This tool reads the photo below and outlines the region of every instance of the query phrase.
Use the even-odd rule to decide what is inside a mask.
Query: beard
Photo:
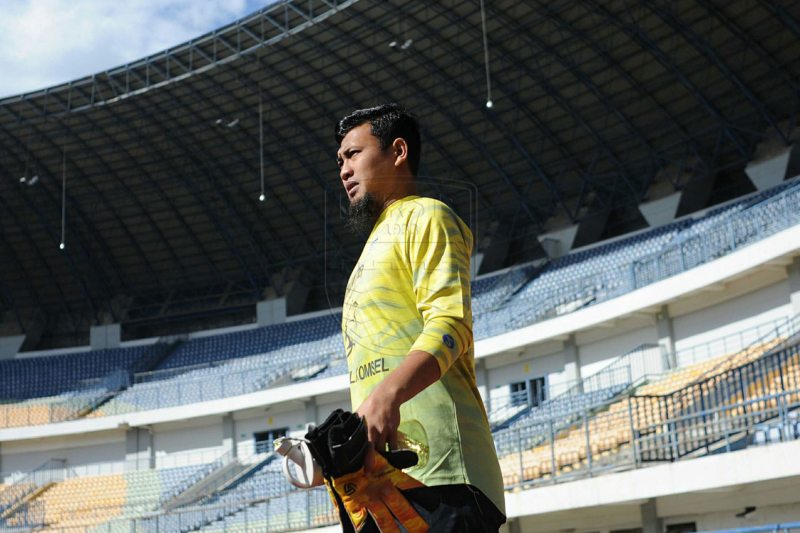
[[[373,194],[366,192],[362,198],[351,202],[349,208],[349,215],[346,224],[346,228],[353,233],[357,235],[368,235],[371,231],[378,219],[381,211],[379,203]]]

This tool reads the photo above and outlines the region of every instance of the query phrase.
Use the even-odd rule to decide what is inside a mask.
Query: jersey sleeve
[[[410,350],[421,350],[431,354],[437,361],[443,376],[459,356],[467,352],[473,343],[470,286],[470,257],[472,246],[472,236],[467,227],[446,205],[436,202],[425,206],[412,220],[406,235],[407,256],[411,269],[417,308],[423,319],[423,330]]]

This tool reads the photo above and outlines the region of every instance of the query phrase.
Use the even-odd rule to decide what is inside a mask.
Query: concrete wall
[[[792,313],[787,279],[779,281],[716,305],[694,311],[672,319],[676,350],[682,350],[711,341],[779,319],[790,317]],[[603,328],[597,328],[577,333],[576,337],[582,377],[586,378],[601,370],[620,356],[643,344],[654,344],[659,342],[655,319],[643,319]],[[560,352],[538,357],[521,355],[514,362],[488,369],[488,385],[491,401],[508,395],[510,383],[545,376],[550,389],[561,390],[557,385],[564,381],[564,361]],[[763,326],[757,333],[753,330],[745,339],[746,344],[768,332]],[[680,362],[687,365],[692,362],[691,357],[683,357]],[[703,354],[699,352],[695,355],[702,360]],[[735,350],[739,346],[732,342]]]
[[[791,316],[791,304],[789,300],[789,288],[787,279],[720,304],[672,319],[676,350],[702,343],[727,335],[776,319]]]
[[[649,343],[653,344],[657,342],[657,335],[655,326],[648,326],[630,331],[626,331],[614,336],[614,328],[610,332],[613,336],[592,342],[582,343],[582,336],[577,336],[581,365],[581,375],[585,378],[597,372],[605,367],[611,362],[622,355],[643,344]]]
[[[122,431],[112,433],[65,437],[58,439],[48,439],[24,443],[14,442],[5,442],[2,446],[2,469],[4,473],[25,472],[32,470],[52,458],[66,459],[68,468],[77,468],[92,464],[118,463],[116,466],[105,465],[102,471],[118,470],[125,457],[125,435]]]
[[[510,383],[534,379],[538,377],[545,377],[547,385],[553,385],[560,384],[563,377],[563,360],[560,352],[538,357],[526,357],[516,362],[496,368],[489,369],[488,374],[489,378],[488,385],[490,402],[508,396]]]
[[[221,421],[210,425],[201,425],[189,424],[174,426],[165,430],[155,427],[153,437],[156,456],[160,456],[179,453],[197,453],[212,450],[220,450],[222,443],[222,426]]]

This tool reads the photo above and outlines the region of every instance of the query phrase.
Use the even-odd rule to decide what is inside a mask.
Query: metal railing
[[[619,394],[653,377],[662,375],[664,368],[664,348],[657,344],[644,344],[617,358],[597,372],[585,378],[547,387],[548,399],[533,403],[529,391],[521,391],[490,399],[490,423],[497,424],[507,421],[529,409],[535,412],[537,418],[551,418],[568,416],[588,407],[575,400],[583,396],[590,407],[602,405],[615,395]],[[607,392],[590,398],[590,393]]]
[[[265,497],[256,495],[254,489],[234,490],[227,493],[233,501],[222,503],[175,509],[168,512],[150,512],[159,505],[155,499],[143,500],[134,508],[129,505],[92,507],[90,516],[107,516],[109,520],[98,524],[98,520],[86,519],[86,525],[81,525],[79,520],[73,520],[70,525],[61,526],[57,523],[46,524],[48,532],[59,533],[127,533],[146,531],[153,533],[176,533],[196,530],[205,524],[212,524],[205,529],[212,531],[237,533],[261,531],[285,532],[330,525],[338,523],[338,517],[326,489],[320,488],[303,491],[291,487],[281,493]],[[3,528],[2,532],[19,533],[31,530],[32,525]],[[144,513],[131,517],[139,509],[149,509]],[[127,518],[111,518],[120,515],[120,510]]]
[[[0,531],[6,533],[17,532],[21,533],[45,526],[45,503],[41,501],[33,501],[23,502],[7,516],[0,517]]]
[[[676,367],[682,367],[702,361],[711,359],[745,349],[749,345],[767,336],[772,332],[781,328],[793,318],[789,317],[781,317],[725,335],[715,339],[677,350],[668,356],[671,361],[675,362]]]
[[[199,470],[186,477],[185,479],[178,483],[167,492],[161,495],[161,502],[168,505],[178,504],[181,495],[208,476],[219,469],[225,467],[235,460],[236,456],[233,450],[229,450],[221,455],[214,461],[205,465]]]
[[[4,488],[0,493],[0,518],[6,518],[6,516],[22,503],[25,498],[49,484],[65,480],[65,460],[52,458],[47,461],[10,485]]]
[[[533,298],[518,298],[510,300],[507,305],[493,314],[494,327],[488,329],[491,336],[570,313],[576,310],[621,296],[643,287],[687,271],[744,248],[763,239],[800,223],[800,186],[796,185],[788,189],[710,226],[701,232],[678,237],[674,243],[664,246],[661,250],[633,261],[575,279],[562,281],[557,286],[540,292]]]
[[[579,422],[560,426],[550,421],[545,426],[546,441],[537,449],[526,446],[520,436],[525,427],[502,432],[512,437],[506,440],[517,448],[501,459],[506,487],[522,486],[526,487],[570,481],[579,477],[598,475],[607,472],[646,467],[653,462],[642,460],[642,451],[660,450],[666,458],[676,446],[715,434],[719,437],[714,445],[707,445],[707,452],[722,453],[731,452],[744,446],[762,443],[756,437],[762,432],[778,428],[773,437],[763,440],[763,445],[800,439],[800,392],[799,388],[684,415],[656,424],[637,424],[634,404],[628,399],[616,403],[617,407],[597,415],[585,410]],[[279,494],[261,498],[257,489],[248,487],[217,493],[213,504],[175,509],[169,511],[86,526],[85,532],[112,533],[123,531],[190,531],[202,525],[216,523],[207,530],[220,532],[263,531],[283,532],[335,523],[337,519],[329,497],[324,489],[298,491],[289,486],[280,473],[274,472],[274,492]],[[64,532],[81,532],[80,525],[70,525]],[[60,531],[57,525],[50,525],[51,531]],[[767,532],[775,529],[765,528],[753,532]]]
[[[234,371],[214,372],[195,375],[182,376],[177,372],[162,380],[144,382],[135,384],[104,406],[99,414],[105,416],[195,403],[251,393],[277,386],[298,383],[313,379],[314,374],[306,371],[311,367],[319,367],[320,372],[332,358],[332,354],[325,354],[318,357],[277,364],[265,362],[251,367]],[[200,365],[200,369],[216,368],[208,365]],[[294,375],[305,371],[303,375]]]
[[[800,427],[792,411],[800,407],[800,346],[795,335],[781,342],[775,341],[775,346],[762,355],[757,350],[751,353],[755,359],[662,396],[632,396],[613,402],[601,411],[586,409],[574,421],[551,419],[528,426],[496,432],[494,436],[506,483],[510,485],[539,483],[598,473],[602,471],[633,468],[660,461],[674,461],[691,455],[731,450],[746,444],[760,426],[772,422],[787,427],[792,420],[792,438],[797,438]],[[787,432],[781,432],[781,439],[789,438]]]
[[[48,398],[13,404],[0,405],[0,428],[11,428],[62,422],[76,419],[94,410],[113,397],[115,393],[131,386],[133,371],[137,368],[144,367],[163,356],[169,345],[162,339],[146,350],[142,354],[129,368],[120,368],[103,377],[81,381],[73,386],[74,392],[54,398]]]
[[[488,328],[492,335],[562,315],[575,310],[620,296],[642,287],[670,277],[738,250],[771,235],[800,223],[800,186],[794,186],[773,197],[754,205],[711,226],[704,231],[681,237],[658,252],[614,268],[560,284],[546,295],[530,300],[526,298],[513,298],[492,314],[491,322],[498,320],[505,325],[496,331],[496,327]],[[14,427],[44,424],[72,419],[104,402],[108,397],[102,394],[33,405],[5,405],[0,407],[0,427]],[[231,381],[237,374],[244,388],[244,373],[249,370],[243,370],[231,376],[218,376],[209,380],[206,376],[194,382],[170,385],[173,390],[155,392],[166,397],[163,402],[157,397],[158,406],[172,406],[184,403],[183,398],[192,398],[192,402],[225,397],[225,385],[229,383],[228,391],[240,389]],[[262,387],[280,385],[279,379],[293,371],[285,368],[283,373],[265,376],[257,382]],[[109,407],[109,411],[99,414],[114,414],[147,409],[128,404],[124,406]],[[326,355],[313,364],[324,365],[331,356]],[[162,376],[154,374],[147,378],[140,376],[144,380],[157,380]],[[166,396],[174,396],[178,399],[167,401]],[[314,376],[306,376],[303,380],[310,379]]]

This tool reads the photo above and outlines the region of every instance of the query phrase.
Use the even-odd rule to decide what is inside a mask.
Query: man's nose
[[[347,162],[344,162],[340,170],[340,176],[342,180],[343,181],[347,181],[347,179],[353,175],[353,172],[350,166]]]

